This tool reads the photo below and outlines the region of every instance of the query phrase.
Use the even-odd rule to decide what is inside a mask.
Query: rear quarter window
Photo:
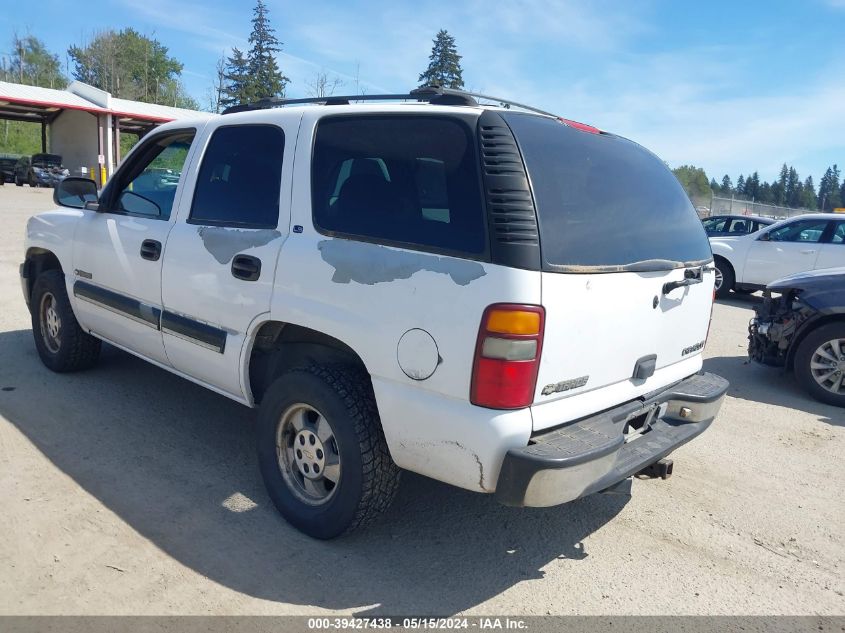
[[[472,129],[461,119],[446,116],[394,115],[329,116],[320,121],[316,132],[312,165],[312,200],[314,223],[321,232],[425,250],[479,256],[486,252],[487,244],[481,194],[477,151]]]
[[[555,119],[518,113],[507,113],[502,116],[512,129],[522,152],[531,183],[537,211],[544,268],[566,272],[597,272],[613,270],[651,260],[668,260],[677,264],[709,261],[712,256],[706,233],[689,199],[675,177],[665,164],[650,152],[635,143],[613,135],[588,133],[567,126]]]

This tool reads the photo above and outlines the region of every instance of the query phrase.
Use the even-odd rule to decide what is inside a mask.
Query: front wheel
[[[831,323],[811,332],[800,344],[796,352],[794,363],[794,370],[797,380],[808,393],[818,400],[836,406],[845,407],[845,323]]]
[[[720,259],[715,259],[715,290],[717,298],[724,298],[728,297],[730,292],[734,285],[735,281],[734,272],[728,263],[724,260]]]
[[[265,486],[278,511],[297,529],[315,538],[330,539],[369,523],[390,505],[398,487],[400,471],[391,459],[381,427],[369,377],[362,370],[344,365],[303,367],[286,372],[271,385],[263,397],[258,420],[258,459]]]
[[[100,353],[101,341],[81,329],[75,317],[67,295],[63,272],[56,270],[50,270],[43,273],[35,280],[30,303],[32,327],[36,347],[43,364],[55,372],[68,372],[91,368],[97,361]]]

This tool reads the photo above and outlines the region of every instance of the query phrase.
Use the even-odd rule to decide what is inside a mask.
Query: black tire
[[[845,340],[845,322],[837,322],[822,326],[811,332],[801,341],[795,355],[793,370],[797,380],[803,389],[816,399],[822,402],[839,407],[845,407],[845,386],[840,386],[838,394],[824,387],[814,378],[811,366],[812,358],[816,351],[828,341],[839,340]],[[845,374],[845,361],[840,361],[839,370]],[[845,344],[840,344],[841,353],[845,356]]]
[[[101,342],[81,329],[75,317],[66,292],[64,274],[58,270],[47,270],[35,280],[30,303],[33,334],[37,351],[44,365],[53,371],[62,373],[87,369],[95,365],[99,357]],[[45,314],[45,305],[49,301],[59,322],[56,336],[50,336],[48,332],[49,328]]]
[[[362,370],[346,365],[314,366],[287,371],[269,387],[263,396],[258,418],[257,447],[260,470],[269,495],[276,507],[289,523],[309,536],[320,539],[331,539],[369,523],[389,507],[398,488],[400,471],[391,459],[381,426],[369,377]],[[295,477],[304,479],[302,472],[296,473],[296,467],[286,469],[281,463],[284,459],[276,449],[279,427],[285,428],[287,413],[302,404],[314,409],[330,426],[333,436],[331,447],[326,452],[333,451],[339,464],[339,480],[324,500],[307,504],[296,491]],[[297,447],[296,438],[291,438],[292,447]],[[285,435],[279,443],[286,442],[289,436]]]
[[[17,175],[15,175],[15,185],[19,187],[21,187],[23,186],[23,182],[21,181]]]
[[[735,277],[733,269],[727,261],[721,258],[715,258],[715,266],[717,270],[717,277],[720,272],[723,279],[722,283],[720,287],[716,289],[716,298],[724,298],[728,297],[735,284]]]

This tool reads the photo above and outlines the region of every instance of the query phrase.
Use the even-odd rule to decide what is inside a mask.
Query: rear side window
[[[587,133],[567,126],[554,119],[518,113],[504,113],[503,117],[510,126],[521,149],[530,179],[537,209],[542,255],[546,268],[566,272],[602,272],[636,264],[637,270],[666,268],[666,264],[651,260],[668,260],[676,264],[708,261],[712,256],[705,231],[687,195],[666,165],[651,153],[635,143],[612,135]]]
[[[486,251],[486,237],[479,182],[478,162],[472,131],[462,121],[446,117],[403,115],[332,117],[321,120],[317,128],[312,169],[312,201],[315,225],[323,232],[360,237],[370,241],[416,246],[427,249],[479,254]]]
[[[278,223],[281,177],[285,137],[281,128],[269,125],[223,126],[214,132],[206,150],[199,172],[189,222],[195,224],[233,226],[252,228],[276,228]]]

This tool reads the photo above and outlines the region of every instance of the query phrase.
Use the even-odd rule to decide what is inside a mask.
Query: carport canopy
[[[37,123],[41,123],[41,142],[42,152],[47,152],[47,125],[51,123],[65,110],[79,110],[89,112],[93,114],[106,114],[108,111],[73,93],[63,90],[59,90],[6,82],[0,82],[0,119],[6,120]]]
[[[88,166],[98,162],[109,174],[120,161],[120,132],[142,136],[160,124],[178,119],[193,118],[209,114],[185,109],[135,101],[114,97],[109,93],[79,81],[74,81],[64,90],[53,89],[0,81],[0,120],[41,123],[41,152],[48,152],[48,125],[50,129],[49,152],[73,154],[79,166]],[[89,128],[87,123],[72,112],[87,112],[96,118],[96,127]],[[70,113],[58,122],[63,113]],[[106,176],[105,172],[101,179],[103,184]]]

